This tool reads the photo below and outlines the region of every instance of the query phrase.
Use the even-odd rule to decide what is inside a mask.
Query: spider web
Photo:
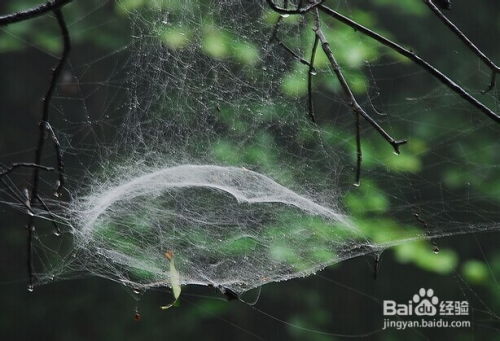
[[[418,263],[440,249],[434,240],[434,247],[425,240],[498,229],[498,162],[498,127],[446,88],[431,82],[428,75],[391,51],[327,18],[321,18],[322,26],[359,101],[393,137],[409,139],[398,156],[370,125],[362,123],[363,166],[360,187],[354,187],[356,162],[355,118],[343,99],[340,86],[328,66],[327,56],[318,49],[313,78],[314,123],[308,116],[307,84],[309,67],[298,59],[310,60],[314,37],[312,16],[277,15],[262,1],[154,1],[132,13],[133,31],[130,47],[134,57],[125,63],[127,75],[120,83],[128,88],[129,106],[112,143],[99,138],[88,149],[100,156],[83,177],[71,185],[72,198],[67,205],[50,201],[52,216],[40,211],[40,216],[66,225],[73,245],[58,246],[42,237],[38,238],[38,254],[44,266],[38,275],[39,282],[91,273],[139,289],[173,285],[166,252],[173,253],[181,284],[211,285],[241,293],[264,284],[313,274],[329,265],[361,255],[377,255],[392,245],[403,260]],[[440,271],[457,263],[451,250],[440,251],[441,261],[430,261],[430,268]],[[416,88],[417,93],[399,92],[400,82],[425,82],[433,85]],[[488,75],[475,79],[477,69],[463,78],[479,90]],[[86,129],[97,136],[95,125],[118,127],[114,120],[96,120]],[[481,98],[496,111],[499,107],[494,92]],[[73,150],[83,159],[83,146],[71,146],[68,137],[65,147],[67,152]],[[401,71],[402,78],[381,79],[378,75]],[[270,39],[278,20],[277,40]],[[349,13],[349,5],[335,5]],[[392,88],[398,95],[380,91]]]

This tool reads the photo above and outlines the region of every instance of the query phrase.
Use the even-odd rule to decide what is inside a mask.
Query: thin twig
[[[44,146],[45,134],[49,120],[49,109],[56,85],[71,48],[71,45],[68,31],[63,14],[60,9],[55,9],[54,11],[61,34],[61,36],[63,43],[63,50],[56,66],[53,70],[48,90],[43,100],[42,118],[39,127],[39,134],[36,152],[35,153],[35,164],[39,164],[41,160]],[[28,232],[27,239],[28,246],[27,251],[28,274],[29,278],[28,288],[32,290],[33,286],[33,248],[34,216],[30,216],[27,227]],[[31,193],[29,200],[31,204],[39,197],[38,193],[39,181],[39,168],[34,168]],[[58,166],[60,172],[62,167],[60,163]]]
[[[59,141],[56,135],[49,122],[45,121],[44,123],[46,129],[50,134],[55,150],[57,161],[58,175],[58,179],[55,194],[56,197],[60,197],[62,194],[62,190],[64,187],[65,182],[64,169],[64,162],[63,155]]]
[[[380,253],[376,253],[375,256],[374,261],[373,278],[376,279],[377,279],[379,271],[380,271],[380,261],[381,255]]]
[[[316,71],[314,67],[315,58],[319,41],[319,37],[315,34],[315,38],[312,49],[311,53],[311,57],[309,62],[308,79],[308,112],[310,119],[314,122],[316,122],[314,111],[314,107],[312,89],[312,81],[313,77],[316,73]]]
[[[3,26],[22,21],[31,19],[42,15],[48,12],[53,11],[62,7],[73,0],[50,0],[45,3],[33,8],[27,10],[21,11],[11,14],[0,16],[0,26]]]
[[[35,214],[34,213],[29,204],[28,200],[23,200],[23,199],[19,194],[13,187],[11,183],[10,185],[5,179],[5,178],[0,177],[0,181],[10,193],[14,199],[15,199],[24,206],[27,210],[29,215]]]
[[[360,114],[356,112],[355,119],[356,141],[356,156],[357,164],[355,180],[354,186],[360,187],[361,175],[362,153],[361,140],[361,135]],[[405,143],[406,141],[402,142]]]
[[[320,4],[316,7],[326,14],[347,25],[369,37],[390,48],[411,60],[437,79],[443,84],[456,93],[464,99],[496,122],[500,123],[500,116],[494,112],[489,108],[472,96],[459,85],[441,72],[429,63],[414,53],[408,50],[396,43],[375,32],[345,16],[324,5]]]
[[[358,103],[349,85],[336,60],[328,42],[319,25],[315,28],[315,32],[330,63],[332,69],[340,83],[347,101],[355,116],[356,128],[357,162],[355,185],[359,187],[360,183],[362,155],[360,129],[360,115],[366,120],[385,138],[387,142],[391,144],[397,154],[400,152],[399,147],[408,141],[404,140],[396,140],[389,135],[383,128],[366,113]]]
[[[321,43],[323,50],[327,56],[333,71],[337,77],[340,83],[346,97],[349,105],[355,114],[359,114],[375,128],[386,140],[393,148],[398,155],[400,152],[399,147],[408,141],[404,140],[396,140],[389,135],[378,123],[361,108],[354,96],[335,58],[328,42],[321,28],[317,28],[316,33]]]
[[[418,222],[424,226],[425,232],[428,235],[426,236],[432,237],[432,235],[429,226],[425,220],[421,218],[419,214],[415,212],[413,215],[417,221]],[[431,238],[431,243],[433,247],[433,251],[434,253],[438,253],[439,251],[439,247],[436,241],[432,239]]]
[[[274,42],[281,47],[301,63],[307,66],[311,67],[310,63],[302,57],[300,56],[285,44],[278,36],[278,34],[279,26],[283,17],[281,15],[277,20],[275,24],[269,41],[270,43]]]
[[[312,75],[316,73],[316,71],[313,65],[317,46],[317,41],[315,41],[313,48],[311,59],[312,60],[308,61],[301,57],[290,48],[278,37],[279,29],[281,23],[283,19],[283,16],[279,16],[274,25],[269,42],[270,43],[276,42],[276,44],[282,48],[297,60],[304,65],[308,66],[308,98],[309,108],[308,115],[311,121],[315,123],[315,119],[313,111],[312,96]],[[286,9],[288,5],[288,2],[283,3]]]
[[[301,63],[311,68],[311,64],[306,60],[302,57],[300,56],[291,49],[280,40],[277,40],[277,44],[284,49],[296,59]]]
[[[436,6],[432,0],[423,0],[424,2],[433,12],[451,31],[457,35],[460,40],[471,50],[490,68],[491,72],[491,80],[489,85],[487,89],[483,91],[483,94],[488,92],[493,89],[496,83],[496,77],[499,72],[500,74],[500,67],[498,66],[471,41],[453,22],[444,15],[440,9]]]
[[[59,226],[55,220],[55,216],[52,213],[48,206],[42,198],[38,195],[37,196],[36,200],[40,203],[51,219],[51,222],[54,227],[54,233],[56,236],[60,236],[62,233],[62,232]]]
[[[41,170],[49,171],[53,171],[54,169],[53,167],[49,167],[41,165],[34,163],[15,163],[8,167],[2,167],[6,170],[4,170],[0,172],[0,177],[2,177],[11,173],[16,169],[19,168],[37,168]]]

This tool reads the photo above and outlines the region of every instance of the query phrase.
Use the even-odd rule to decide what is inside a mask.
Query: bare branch
[[[308,90],[309,106],[308,115],[312,122],[315,122],[315,119],[313,111],[312,92],[312,76],[317,72],[313,66],[317,47],[317,37],[314,44],[311,58],[310,62],[301,57],[285,44],[283,42],[278,36],[279,28],[281,23],[283,19],[283,16],[279,16],[273,28],[269,42],[275,42],[282,48],[301,63],[308,66]],[[288,2],[285,2],[285,9],[288,5]]]
[[[425,220],[420,217],[419,213],[416,213],[416,211],[413,215],[417,221],[418,222],[423,226],[427,235],[427,236],[432,237],[432,235],[428,224]],[[433,251],[434,253],[438,253],[439,251],[439,247],[437,243],[434,239],[431,239],[431,243],[433,247]]]
[[[359,187],[361,183],[361,171],[362,157],[361,136],[360,114],[356,112],[355,119],[356,141],[356,157],[357,165],[355,179],[354,186]],[[402,143],[406,143],[406,139],[400,142]],[[399,153],[399,148],[397,152]]]
[[[399,146],[407,142],[406,140],[396,140],[390,136],[387,132],[362,109],[355,98],[335,58],[328,42],[321,29],[316,29],[316,33],[321,43],[323,49],[329,61],[333,71],[337,77],[339,81],[350,106],[354,113],[359,114],[373,126],[386,140],[393,148],[398,155],[400,153]]]
[[[42,118],[39,127],[39,134],[36,152],[35,153],[35,164],[39,164],[41,160],[43,151],[46,130],[49,126],[49,109],[50,105],[56,85],[66,61],[71,48],[69,35],[63,14],[60,9],[55,9],[54,11],[61,34],[63,45],[63,50],[60,58],[53,71],[48,90],[43,100]],[[32,290],[33,286],[33,248],[34,216],[30,216],[27,227],[28,234],[27,241],[28,246],[27,251],[28,274],[29,278],[28,288]],[[38,190],[39,184],[39,168],[34,168],[31,193],[29,200],[32,203],[39,198]],[[58,151],[58,168],[60,175],[60,180],[62,175],[63,166],[57,139],[54,140],[54,135],[51,127],[52,137]],[[58,191],[62,185],[59,179]]]
[[[49,171],[53,171],[54,169],[53,167],[49,167],[41,165],[34,163],[15,163],[10,166],[11,167],[5,167],[4,165],[5,170],[1,172],[0,173],[0,177],[2,177],[11,173],[16,169],[19,168],[37,168],[41,170]]]
[[[308,79],[308,112],[310,119],[314,122],[316,122],[315,117],[314,110],[314,106],[312,92],[312,79],[314,74],[315,76],[316,72],[314,66],[315,58],[319,41],[319,37],[315,34],[315,38],[312,49],[311,53],[311,57],[309,62]]]
[[[488,92],[493,89],[496,83],[496,77],[499,72],[500,74],[500,67],[498,66],[476,46],[455,24],[442,13],[440,9],[436,6],[432,0],[423,0],[424,2],[434,13],[453,33],[457,35],[460,40],[471,50],[490,68],[491,72],[491,78],[490,83],[487,89],[483,91],[483,94]]]
[[[62,7],[73,0],[50,0],[45,3],[33,8],[27,10],[21,11],[11,14],[0,16],[0,26],[3,26],[22,21],[29,20],[47,13],[48,12],[56,10]]]
[[[38,195],[37,196],[37,201],[41,204],[44,209],[48,214],[51,219],[51,222],[54,228],[54,233],[56,236],[60,236],[62,233],[62,232],[59,226],[55,220],[55,216],[54,216],[49,208],[43,199]]]
[[[361,116],[373,126],[386,140],[393,148],[398,155],[400,153],[399,146],[408,142],[405,140],[396,140],[389,135],[374,119],[366,113],[358,103],[342,71],[336,60],[328,42],[321,29],[319,26],[315,28],[315,32],[330,63],[332,69],[340,83],[347,101],[352,110],[355,115],[356,121],[356,133],[357,155],[357,165],[355,186],[359,186],[360,180],[362,156],[360,132],[360,123],[359,116]]]
[[[500,116],[471,95],[459,85],[441,72],[429,63],[414,53],[408,50],[396,43],[369,29],[362,25],[324,5],[321,4],[316,7],[326,14],[347,25],[369,37],[392,49],[398,53],[408,58],[421,67],[427,72],[433,76],[450,89],[496,122],[500,123]]]
[[[292,56],[296,59],[301,63],[307,66],[311,67],[310,63],[302,57],[300,56],[285,44],[278,36],[279,27],[283,17],[281,15],[277,20],[275,24],[269,41],[270,43],[275,42]]]
[[[56,186],[55,196],[59,198],[62,194],[62,190],[64,187],[65,182],[64,169],[64,161],[62,152],[59,141],[49,122],[45,121],[45,128],[50,134],[55,149],[57,161],[58,175],[57,188]]]

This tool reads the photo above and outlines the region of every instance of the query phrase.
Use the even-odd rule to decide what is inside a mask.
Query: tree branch
[[[315,38],[312,49],[311,53],[311,57],[309,62],[308,79],[308,112],[310,119],[314,122],[316,122],[314,111],[314,106],[312,92],[312,79],[314,74],[315,76],[316,72],[314,66],[315,58],[319,41],[319,37],[315,34]]]
[[[18,168],[37,168],[41,170],[49,171],[53,171],[55,169],[54,168],[41,165],[34,163],[14,163],[9,167],[1,166],[6,169],[0,173],[0,177],[2,177],[9,174]]]
[[[56,197],[60,197],[62,194],[62,190],[64,187],[65,182],[64,169],[64,162],[63,155],[59,141],[56,135],[49,122],[45,120],[45,128],[49,133],[53,143],[55,150],[57,160],[58,178],[55,194]]]
[[[63,50],[60,58],[53,71],[48,90],[43,100],[42,118],[39,127],[39,134],[37,146],[35,153],[35,164],[39,164],[41,160],[43,151],[45,136],[45,131],[48,129],[51,134],[58,151],[58,168],[61,180],[63,179],[62,174],[63,166],[57,139],[54,140],[54,135],[49,123],[49,107],[59,78],[66,61],[71,48],[71,44],[68,31],[63,14],[59,8],[53,11],[56,17],[58,25],[60,30],[63,43]],[[30,216],[27,227],[28,232],[27,239],[27,260],[29,281],[28,284],[28,289],[33,291],[33,248],[34,216]],[[39,198],[38,192],[39,182],[39,168],[35,168],[33,174],[32,186],[31,193],[29,198],[30,204]],[[58,190],[60,190],[64,182],[59,179]]]
[[[54,233],[56,236],[60,236],[62,233],[62,232],[59,226],[55,220],[55,217],[50,210],[48,206],[42,198],[38,195],[37,196],[37,201],[41,204],[44,209],[48,214],[51,219],[51,222],[54,228]]]
[[[427,72],[433,76],[443,84],[496,122],[500,123],[500,116],[494,112],[470,94],[459,85],[426,61],[414,53],[408,50],[396,43],[356,22],[351,19],[344,16],[325,5],[320,4],[316,7],[326,14],[362,33],[367,36],[392,49],[398,53],[408,58],[421,67]]]
[[[283,42],[278,36],[278,34],[279,26],[283,17],[281,15],[277,20],[275,24],[269,41],[270,43],[275,42],[292,56],[296,59],[301,63],[307,66],[311,67],[310,63],[302,57],[300,56],[296,53]]]
[[[4,26],[10,24],[27,20],[40,16],[48,12],[56,10],[62,7],[73,0],[50,0],[45,3],[33,8],[27,10],[21,11],[11,14],[0,16],[0,26]]]
[[[355,185],[359,186],[360,180],[360,174],[362,158],[360,135],[360,127],[359,116],[361,116],[373,126],[386,140],[393,148],[398,155],[400,153],[399,146],[408,142],[405,140],[396,140],[389,135],[374,119],[366,113],[358,103],[334,56],[329,44],[320,27],[319,26],[315,28],[315,32],[330,63],[332,69],[340,83],[348,103],[356,117],[356,131],[357,153],[357,163],[356,180]]]
[[[493,89],[496,83],[496,77],[499,72],[500,74],[500,67],[498,66],[476,46],[455,24],[443,14],[439,8],[434,4],[432,0],[422,0],[444,24],[471,50],[475,54],[490,68],[491,72],[491,80],[489,85],[487,89],[483,91],[483,94],[488,92]]]
[[[301,63],[308,66],[308,90],[309,106],[308,115],[312,122],[315,122],[315,119],[313,111],[312,92],[312,75],[316,73],[316,71],[313,65],[318,42],[315,41],[313,48],[311,59],[312,60],[308,61],[301,57],[285,44],[278,36],[279,27],[284,16],[280,16],[274,25],[269,42],[270,43],[275,42],[282,48]],[[284,4],[286,9],[288,5],[287,0]]]

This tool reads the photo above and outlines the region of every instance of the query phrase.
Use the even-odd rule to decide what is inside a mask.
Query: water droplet
[[[55,230],[53,234],[55,235],[53,236],[59,237],[61,235],[60,231],[56,230],[56,232]]]
[[[438,246],[434,246],[433,248],[433,252],[436,254],[439,254],[440,250]]]
[[[133,291],[134,294],[138,295],[142,292],[137,288],[134,288]]]
[[[34,286],[31,284],[29,284],[27,288],[28,292],[33,292],[34,290]]]
[[[309,73],[314,76],[317,75],[317,71],[315,70],[313,70]]]
[[[56,185],[57,190],[54,192],[54,196],[57,198],[58,198],[62,197],[61,186],[61,181],[57,180]]]
[[[138,310],[138,307],[136,307],[134,316],[134,320],[136,321],[140,321],[142,317]]]
[[[282,19],[283,18],[285,18],[289,17],[289,14],[281,14]]]

